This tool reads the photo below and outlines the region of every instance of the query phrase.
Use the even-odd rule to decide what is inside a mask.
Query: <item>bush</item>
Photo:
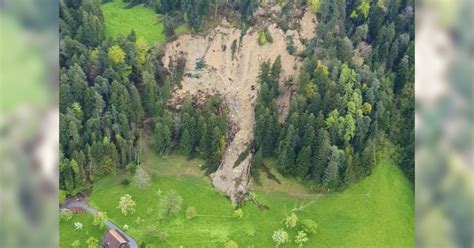
[[[136,170],[136,172],[134,176],[134,182],[138,188],[143,189],[144,189],[150,186],[151,182],[151,178],[149,174],[141,167],[143,166],[139,166]]]
[[[232,55],[232,59],[234,59],[235,53],[237,49],[237,40],[235,39],[232,43],[231,47]]]
[[[302,227],[301,229],[305,232],[307,233],[312,234],[316,233],[318,225],[317,223],[310,219],[304,219],[306,220],[301,221]]]
[[[126,186],[130,184],[130,181],[128,179],[124,179],[120,182],[122,186],[123,185]]]
[[[295,213],[291,213],[291,215],[287,216],[285,223],[286,227],[288,228],[292,228],[296,226],[298,219],[298,218]]]
[[[259,45],[263,45],[267,42],[265,34],[265,32],[261,31],[258,34],[258,43]]]
[[[288,242],[288,233],[282,229],[278,229],[280,230],[275,231],[272,236],[273,241],[275,242],[277,247],[280,245]]]
[[[71,247],[72,247],[76,248],[81,246],[81,244],[79,240],[75,240],[75,241],[71,243]]]
[[[293,36],[289,36],[288,39],[287,46],[287,50],[289,54],[294,55],[296,52],[296,48],[294,46]]]
[[[267,28],[266,27],[264,32],[266,40],[270,43],[273,43],[273,36],[272,38],[271,34]]]
[[[60,212],[60,220],[62,221],[66,221],[66,222],[70,220],[72,217],[72,212],[68,209],[61,209]]]
[[[126,168],[130,173],[134,174],[137,167],[137,164],[133,163],[128,163],[130,164],[127,164]]]
[[[178,195],[175,191],[171,191],[167,193],[166,193],[161,200],[161,210],[163,215],[173,215],[179,213],[181,210],[181,206],[183,201],[182,197]]]
[[[206,64],[204,58],[198,58],[196,61],[196,69],[198,70],[204,68]]]
[[[196,209],[194,208],[196,207],[189,207],[188,209],[187,207],[186,213],[186,217],[189,221],[190,220],[196,217],[197,213]]]
[[[295,238],[295,242],[298,246],[299,247],[303,247],[303,244],[307,242],[309,240],[306,233],[303,231],[299,231],[296,236]]]
[[[97,213],[94,217],[93,221],[93,225],[98,226],[99,226],[99,229],[103,229],[105,225],[104,222],[105,221],[107,220],[107,216],[106,212],[97,212]]]
[[[58,196],[59,198],[59,203],[61,204],[65,201],[66,197],[66,192],[63,190],[59,190]]]
[[[230,240],[225,244],[225,248],[238,248],[238,246],[237,242],[233,241],[234,240]]]
[[[132,213],[132,215],[135,211],[135,206],[136,204],[131,195],[127,194],[123,195],[125,196],[120,197],[119,203],[117,207],[118,208],[120,209],[123,215],[127,216],[128,213]]]
[[[244,215],[244,211],[240,208],[235,210],[234,209],[233,215],[235,218],[242,219]]]
[[[165,231],[158,231],[158,239],[161,241],[166,240],[169,236],[167,232]]]
[[[99,245],[99,241],[93,237],[89,237],[86,241],[87,247],[90,248],[97,248]]]

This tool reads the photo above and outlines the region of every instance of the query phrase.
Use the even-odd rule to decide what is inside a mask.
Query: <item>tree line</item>
[[[261,86],[256,108],[256,125],[255,129],[256,151],[253,163],[257,167],[261,165],[263,157],[274,157],[277,161],[278,169],[284,174],[311,181],[318,186],[326,188],[338,188],[355,181],[369,174],[375,163],[376,151],[390,148],[392,156],[410,179],[414,180],[414,62],[413,3],[409,1],[361,1],[350,3],[343,1],[322,1],[317,7],[318,22],[316,38],[307,42],[305,50],[300,54],[304,59],[302,71],[297,80],[297,89],[292,99],[288,116],[282,126],[278,122],[278,111],[275,98],[279,95],[278,88],[279,74],[281,67],[279,57],[274,61],[273,65],[268,62],[261,64],[259,81]]]
[[[144,146],[149,139],[152,148],[159,154],[164,154],[174,151],[180,151],[192,157],[199,156],[206,158],[208,171],[214,171],[217,167],[226,144],[226,116],[219,96],[213,96],[202,106],[191,106],[190,100],[184,103],[180,114],[171,111],[167,106],[173,86],[180,83],[186,61],[178,59],[169,71],[165,71],[160,63],[161,49],[148,45],[142,37],[137,37],[133,30],[129,35],[115,38],[105,38],[104,33],[104,20],[98,0],[86,0],[80,1],[60,0],[60,147],[60,188],[63,193],[73,195],[91,186],[96,178],[121,170],[127,170],[133,173],[142,160]]]
[[[304,60],[287,119],[279,123],[276,99],[280,93],[278,85],[281,69],[281,58],[261,64],[259,80],[261,86],[256,107],[255,145],[253,167],[258,168],[264,157],[276,157],[278,169],[285,175],[301,178],[328,188],[338,188],[369,174],[373,166],[376,151],[388,147],[393,150],[394,157],[409,178],[414,179],[414,62],[413,1],[399,0],[387,2],[361,0],[348,3],[342,0],[314,2],[318,20],[315,39],[306,42],[306,49],[299,54]],[[190,157],[203,157],[207,162],[205,167],[208,173],[216,170],[228,141],[226,111],[219,96],[210,97],[201,107],[192,99],[185,100],[178,114],[167,107],[172,88],[180,83],[186,61],[177,59],[169,71],[165,71],[160,63],[161,52],[158,47],[151,46],[133,32],[126,36],[107,39],[104,35],[104,20],[98,0],[60,0],[60,7],[60,179],[60,189],[69,194],[74,194],[90,186],[96,178],[121,170],[132,170],[141,163],[143,147],[149,139],[152,148],[158,153],[180,152]],[[184,3],[201,4],[207,1],[162,1],[158,11],[169,13],[181,13]],[[231,4],[239,7],[235,12],[250,16],[255,7],[252,0],[246,1],[225,1],[224,5]],[[282,4],[296,4],[292,0]]]

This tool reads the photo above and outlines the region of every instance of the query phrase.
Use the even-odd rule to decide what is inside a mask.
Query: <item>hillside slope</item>
[[[298,56],[290,54],[287,50],[287,39],[291,35],[296,42],[298,51],[303,50],[298,32],[290,30],[285,33],[274,24],[268,25],[268,32],[274,40],[263,45],[258,44],[259,31],[258,27],[249,29],[245,34],[241,36],[241,30],[233,27],[225,23],[213,29],[206,36],[194,35],[181,35],[174,41],[166,45],[166,50],[163,60],[163,65],[168,66],[180,58],[184,58],[186,62],[185,73],[181,87],[175,90],[171,104],[175,106],[184,98],[194,96],[203,99],[210,95],[218,94],[222,96],[229,111],[230,135],[231,139],[223,155],[219,169],[211,175],[212,182],[215,187],[223,192],[236,204],[247,191],[247,186],[249,179],[249,173],[252,157],[251,153],[238,164],[236,164],[239,157],[253,141],[255,118],[254,110],[259,88],[258,77],[261,63],[268,61],[273,62],[277,57],[281,57],[282,68],[279,81],[280,91],[278,102],[281,117],[280,120],[284,120],[287,114],[293,89],[290,85],[298,76],[302,62]],[[310,29],[314,34],[315,23],[309,21],[315,14],[306,14],[301,21],[309,22],[313,25],[306,25],[306,39],[312,37],[307,34]],[[198,60],[205,61],[205,67],[200,69],[197,65]]]
[[[412,247],[414,243],[414,197],[411,185],[397,166],[386,162],[380,163],[368,177],[343,192],[324,195],[308,195],[305,200],[298,200],[283,193],[273,193],[264,191],[256,192],[258,199],[270,208],[266,211],[262,211],[252,204],[246,204],[244,208],[244,218],[239,220],[232,217],[233,208],[223,196],[215,191],[205,177],[186,176],[186,171],[197,171],[199,161],[188,161],[178,156],[172,156],[167,159],[153,158],[146,163],[157,175],[151,187],[145,190],[137,189],[133,184],[126,186],[120,185],[120,178],[116,176],[107,177],[95,184],[93,193],[90,199],[100,209],[104,210],[118,226],[130,225],[129,234],[139,242],[145,241],[148,247],[211,247],[222,247],[227,240],[236,240],[240,246],[273,247],[272,232],[284,226],[284,220],[293,208],[308,204],[306,208],[296,212],[299,219],[312,219],[319,224],[317,233],[309,236],[309,240],[305,247]],[[183,198],[183,209],[177,217],[160,220],[157,213],[159,198],[156,192],[164,193],[175,189]],[[135,214],[124,216],[116,206],[121,195],[131,194],[137,205]],[[187,208],[192,206],[196,208],[198,215],[195,219],[187,220],[184,213]],[[160,240],[157,236],[158,231],[166,232],[169,236],[164,240]],[[294,240],[295,230],[289,229],[290,239]],[[294,242],[280,247],[295,247]],[[181,170],[174,170],[172,165],[178,165]],[[158,176],[161,172],[168,176]],[[69,244],[61,244],[62,248]]]

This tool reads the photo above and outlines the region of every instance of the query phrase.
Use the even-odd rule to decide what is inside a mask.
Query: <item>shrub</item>
[[[267,42],[265,34],[265,32],[261,31],[259,32],[258,33],[258,43],[259,45],[263,45]]]
[[[105,225],[104,226],[104,221],[107,220],[107,216],[106,212],[97,212],[97,213],[94,217],[93,221],[93,225],[98,226],[99,226],[100,229],[103,229]]]
[[[295,213],[291,213],[286,219],[285,224],[287,228],[292,228],[296,226],[298,219],[298,218]]]
[[[121,210],[122,214],[126,216],[130,211],[133,214],[135,212],[135,208],[134,208],[136,204],[134,200],[133,202],[132,196],[128,194],[123,195],[125,196],[120,197],[120,199],[119,203],[117,207],[118,208]]]
[[[168,234],[166,231],[158,231],[158,238],[161,242],[162,241],[168,238],[169,235]]]
[[[134,181],[138,188],[143,189],[149,187],[151,183],[151,178],[149,174],[141,166],[139,167],[138,167],[134,176]]]
[[[307,233],[312,234],[316,233],[318,225],[317,223],[310,219],[304,219],[306,220],[301,221],[302,227],[301,229],[305,232]]]
[[[76,248],[81,246],[81,244],[79,240],[76,240],[71,243],[71,247],[72,247]]]
[[[59,203],[61,204],[65,201],[66,197],[66,192],[63,190],[59,190],[58,196],[59,198]]]
[[[80,222],[75,222],[74,225],[75,229],[78,230],[82,230],[83,226],[84,225]]]
[[[130,163],[128,164],[127,164],[126,168],[130,173],[134,174],[136,170],[137,166],[138,165],[134,163]]]
[[[161,208],[162,214],[167,215],[173,215],[178,213],[181,211],[181,207],[183,200],[181,196],[179,195],[174,191],[169,191],[171,192],[166,193],[161,200]]]
[[[66,222],[70,220],[72,217],[72,212],[68,209],[61,209],[60,212],[60,220],[62,221],[66,221]]]
[[[197,59],[196,60],[196,69],[198,70],[204,68],[206,64],[204,58],[199,58]]]
[[[187,207],[186,213],[186,217],[189,221],[190,220],[196,217],[197,213],[196,209],[194,208],[196,207],[189,207],[188,209]]]
[[[230,240],[225,244],[225,248],[238,248],[238,246],[237,242],[233,241],[234,240]]]
[[[235,218],[242,219],[244,215],[244,211],[240,208],[235,210],[234,209],[233,215]]]
[[[236,39],[232,42],[231,49],[232,55],[232,59],[234,59],[235,53],[237,49],[237,39]]]
[[[296,236],[295,238],[295,242],[298,246],[299,247],[303,247],[303,244],[307,242],[309,240],[306,233],[303,231],[299,231]]]
[[[275,231],[272,236],[273,241],[275,242],[277,247],[280,245],[288,242],[288,233],[282,229],[278,229],[280,230]]]
[[[90,248],[97,248],[99,245],[99,241],[93,237],[89,237],[86,241],[87,247]]]
[[[266,40],[270,43],[273,43],[273,38],[271,34],[267,28],[266,27],[264,32]]]
[[[293,38],[294,37],[290,36],[289,35],[287,45],[287,49],[288,53],[292,55],[296,53],[296,48],[294,47],[294,43]]]
[[[120,182],[122,186],[123,185],[126,186],[130,184],[130,181],[128,179],[124,179]]]

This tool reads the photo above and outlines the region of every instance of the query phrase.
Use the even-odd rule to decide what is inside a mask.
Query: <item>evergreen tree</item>
[[[296,165],[296,175],[300,177],[304,178],[307,174],[311,165],[311,157],[312,153],[311,148],[310,146],[304,146],[300,151],[297,158]]]
[[[161,123],[157,123],[154,130],[153,137],[153,144],[155,148],[156,151],[160,154],[164,154],[169,147],[171,142],[171,132],[168,126]]]

